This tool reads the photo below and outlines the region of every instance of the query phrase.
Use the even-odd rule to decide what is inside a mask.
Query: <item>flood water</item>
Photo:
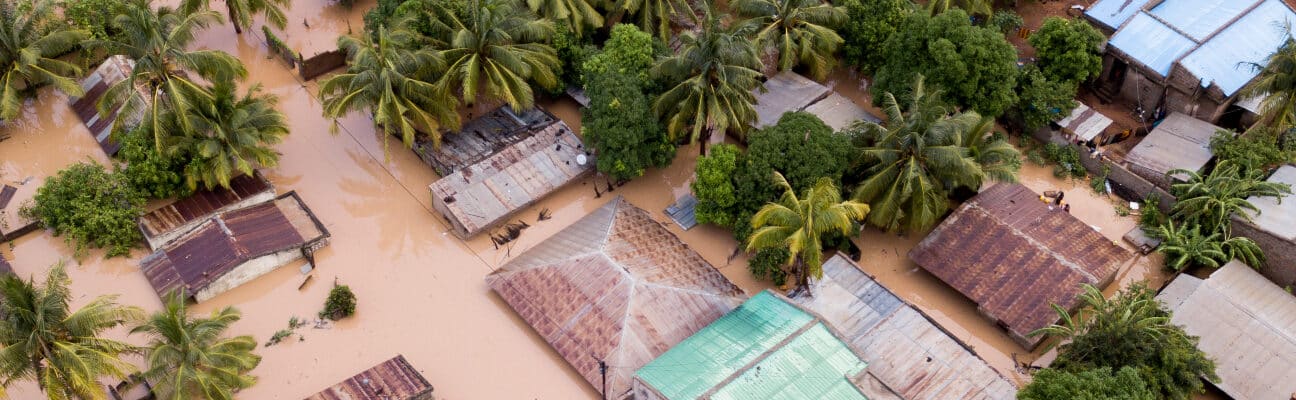
[[[248,85],[258,83],[280,98],[279,109],[287,114],[292,132],[278,148],[282,155],[279,167],[263,171],[281,193],[294,189],[332,233],[331,245],[317,253],[313,282],[298,290],[305,277],[298,271],[299,261],[193,307],[193,312],[203,314],[231,305],[245,313],[230,333],[254,335],[262,343],[294,317],[313,319],[334,281],[351,286],[359,299],[356,315],[324,329],[300,328],[300,336],[257,351],[265,358],[254,372],[260,382],[238,396],[247,399],[296,399],[305,397],[392,356],[402,354],[435,386],[438,399],[596,399],[598,394],[484,284],[483,277],[543,239],[618,195],[651,213],[750,295],[769,287],[748,274],[745,256],[731,257],[738,245],[729,232],[708,225],[681,232],[660,211],[687,192],[698,150],[696,145],[681,148],[673,164],[608,192],[604,178],[590,175],[513,216],[530,224],[518,240],[497,248],[484,234],[464,242],[450,234],[442,217],[432,212],[427,188],[438,176],[397,141],[376,138],[369,117],[355,114],[341,120],[337,134],[330,133],[330,122],[322,117],[314,83],[303,83],[279,61],[269,58],[256,32],[235,36],[230,26],[217,26],[200,36],[201,47],[225,50],[243,60],[250,73]],[[975,306],[908,260],[906,253],[921,239],[867,231],[855,240],[864,253],[863,268],[901,297],[923,309],[1003,373],[1021,382],[1013,367],[1013,356],[1025,363],[1036,359],[975,311]],[[46,89],[21,119],[1,128],[12,137],[0,144],[0,180],[9,183],[33,177],[33,183],[77,161],[107,159],[69,108],[65,96]],[[75,308],[100,295],[120,294],[119,301],[153,311],[162,305],[137,266],[143,248],[128,257],[105,260],[95,251],[76,261],[62,239],[38,231],[0,248],[20,276],[39,276],[53,263],[68,262]],[[373,2],[362,2],[349,12],[321,0],[295,0],[285,39],[295,47],[334,41],[337,34],[359,28],[359,11]],[[1086,183],[1059,183],[1045,167],[1025,166],[1021,181],[1037,191],[1063,188],[1073,202],[1073,213],[1115,240],[1133,225],[1133,218],[1116,216],[1108,199],[1093,195]],[[1163,278],[1153,261],[1141,258],[1122,268],[1120,282]],[[546,108],[579,130],[579,113],[574,101],[560,99],[541,102]],[[840,71],[831,78],[841,92],[866,106],[866,91],[856,81]],[[29,382],[10,388],[14,399],[42,398]],[[143,345],[143,338],[118,330],[108,336]],[[537,222],[539,212],[548,209],[553,219]]]

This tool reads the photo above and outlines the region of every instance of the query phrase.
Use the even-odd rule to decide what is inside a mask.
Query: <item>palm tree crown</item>
[[[742,132],[756,120],[755,98],[751,91],[760,86],[760,61],[754,46],[747,38],[722,28],[718,17],[709,15],[701,33],[685,32],[680,37],[682,46],[675,55],[662,59],[652,70],[653,76],[662,77],[676,84],[658,98],[653,105],[654,112],[666,120],[668,131],[672,137],[676,138],[688,131],[690,141],[695,142],[703,137],[703,133],[723,133],[731,129]]]
[[[263,14],[268,23],[280,29],[285,28],[287,21],[283,8],[290,7],[291,0],[223,0],[226,5],[227,17],[233,26],[237,34],[241,34],[243,30],[251,27],[253,22],[252,16],[256,14]],[[186,13],[210,9],[210,0],[183,0],[179,9]]]
[[[252,352],[258,345],[252,336],[222,337],[226,330],[241,317],[240,312],[231,307],[213,311],[209,318],[192,318],[187,315],[183,297],[169,296],[164,309],[153,314],[144,324],[135,328],[130,332],[147,334],[151,340],[145,351],[149,367],[144,375],[154,385],[154,394],[164,400],[196,399],[225,400],[231,399],[237,390],[250,387],[256,382],[255,378],[246,374],[259,364],[261,357]]]
[[[55,23],[54,8],[55,2],[50,0],[36,0],[30,4],[30,9],[19,9],[19,1],[0,1],[0,120],[12,119],[17,116],[22,104],[22,92],[37,85],[49,83],[71,96],[79,96],[84,92],[74,78],[80,74],[80,69],[74,64],[54,58],[78,45],[89,36],[88,32],[61,28]]]
[[[822,278],[822,250],[821,235],[835,231],[848,236],[852,230],[854,221],[863,220],[871,208],[866,204],[850,200],[842,201],[841,194],[829,178],[821,178],[799,198],[781,173],[774,172],[774,182],[785,191],[777,202],[765,205],[752,218],[753,234],[748,238],[747,251],[769,248],[786,248],[790,255],[787,264],[797,265],[800,289],[808,288],[808,277],[812,275],[817,279]]]
[[[205,188],[228,187],[231,179],[240,174],[250,175],[257,166],[272,167],[278,164],[278,156],[272,146],[282,140],[289,132],[285,116],[274,108],[278,97],[260,94],[260,85],[254,85],[240,98],[232,81],[222,81],[211,88],[211,98],[189,108],[190,113],[186,118],[192,120],[193,129],[189,135],[175,137],[173,142],[168,146],[172,154],[188,154],[190,162],[185,168],[186,179],[190,188],[196,188],[200,182]]]
[[[798,65],[805,65],[814,79],[824,79],[835,65],[834,54],[844,41],[833,29],[846,21],[847,15],[844,8],[825,4],[818,0],[735,0],[730,7],[747,20],[739,24],[739,30],[753,34],[757,45],[760,49],[773,48],[778,52],[778,70],[787,71]]]
[[[526,3],[532,12],[542,16],[551,21],[565,21],[578,36],[583,35],[586,27],[598,28],[604,25],[604,17],[589,0],[526,0]]]
[[[530,109],[534,104],[534,95],[528,81],[533,81],[543,87],[552,88],[557,85],[557,76],[554,71],[555,66],[561,65],[553,48],[543,43],[554,33],[554,27],[550,21],[539,19],[512,0],[476,0],[470,7],[467,18],[461,19],[452,13],[437,12],[437,29],[448,33],[448,47],[440,52],[449,66],[437,85],[444,94],[459,89],[464,103],[475,105],[480,94],[488,100],[500,100],[517,110]]]
[[[672,33],[671,26],[673,17],[680,16],[694,23],[699,22],[698,15],[687,0],[617,0],[611,4],[610,9],[620,13],[629,13],[635,16],[635,24],[642,30],[649,33],[654,33],[664,42],[669,42]]]
[[[1280,183],[1264,181],[1257,171],[1242,171],[1238,165],[1226,160],[1221,162],[1208,174],[1204,176],[1194,171],[1179,169],[1169,171],[1167,175],[1182,175],[1188,178],[1185,182],[1173,184],[1171,188],[1178,200],[1170,212],[1173,218],[1189,224],[1202,226],[1209,232],[1227,232],[1230,218],[1236,214],[1248,220],[1259,210],[1246,199],[1256,196],[1280,197],[1285,194],[1292,194],[1290,186]]]
[[[16,380],[35,380],[50,399],[99,399],[104,397],[104,390],[98,382],[99,377],[108,376],[124,379],[133,368],[130,364],[119,359],[119,355],[131,351],[132,347],[126,343],[98,337],[105,331],[141,317],[142,311],[137,308],[119,306],[115,301],[116,296],[100,296],[76,311],[69,310],[70,293],[68,289],[69,279],[62,264],[51,267],[42,286],[9,273],[0,278],[0,313],[5,316],[0,322],[0,382],[5,386]]]

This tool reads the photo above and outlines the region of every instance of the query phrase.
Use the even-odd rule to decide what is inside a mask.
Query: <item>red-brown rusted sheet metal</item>
[[[251,175],[241,175],[230,180],[230,189],[219,188],[215,190],[199,190],[188,196],[151,212],[141,217],[140,222],[145,235],[152,237],[171,230],[200,218],[210,217],[213,212],[261,192],[273,189],[269,181],[264,178],[258,171]]]
[[[306,398],[306,400],[430,400],[433,387],[401,354],[360,373],[316,394]]]

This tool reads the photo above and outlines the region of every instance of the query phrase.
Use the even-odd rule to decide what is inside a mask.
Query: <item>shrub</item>
[[[110,40],[118,33],[114,26],[113,19],[118,15],[125,13],[130,2],[122,0],[77,0],[60,2],[63,7],[63,15],[72,26],[78,29],[85,30],[91,33],[91,38],[97,40]]]
[[[1102,169],[1102,173],[1098,176],[1094,176],[1090,183],[1091,188],[1096,193],[1102,195],[1108,194],[1107,187],[1107,181],[1110,174],[1110,168],[1107,164],[1103,164]]]
[[[1165,223],[1165,215],[1159,210],[1160,200],[1158,193],[1149,193],[1141,202],[1138,225],[1147,232],[1155,229]]]
[[[1035,48],[1037,62],[1042,72],[1052,81],[1077,84],[1098,76],[1102,69],[1100,46],[1106,37],[1083,20],[1050,17],[1045,19],[1040,29],[1030,37],[1029,42]]]
[[[873,74],[886,60],[882,52],[884,43],[896,32],[897,28],[909,13],[913,12],[914,6],[910,0],[848,0],[841,4],[847,9],[848,21],[838,30],[844,41],[842,48],[842,56],[845,62],[856,67],[866,74]]]
[[[171,157],[158,153],[151,134],[141,129],[135,129],[121,136],[120,141],[121,147],[117,155],[126,165],[118,171],[133,188],[148,198],[158,199],[189,195],[193,190],[184,183],[183,174],[184,165],[179,161],[180,157]]]
[[[24,205],[20,212],[25,216],[39,221],[45,227],[52,230],[56,236],[66,236],[66,240],[73,245],[78,255],[89,248],[107,248],[107,257],[126,255],[142,238],[135,221],[143,212],[144,196],[134,189],[123,175],[109,173],[101,164],[79,163],[61,171],[48,179],[37,191],[33,203]]]
[[[1060,178],[1074,178],[1078,179],[1087,176],[1087,172],[1081,163],[1079,153],[1074,147],[1067,145],[1061,145],[1054,143],[1049,143],[1044,146],[1044,158],[1055,165],[1054,176]]]
[[[785,269],[786,263],[790,256],[789,251],[785,248],[764,248],[759,250],[749,259],[748,266],[750,272],[755,278],[763,280],[768,280],[779,286],[784,285],[787,281],[788,272]]]
[[[1234,135],[1232,131],[1223,130],[1217,131],[1211,140],[1211,151],[1221,160],[1229,161],[1240,166],[1243,172],[1259,171],[1263,172],[1282,164],[1296,161],[1296,152],[1281,149],[1278,144],[1278,136],[1267,129],[1259,128],[1250,130],[1240,135]]]
[[[668,166],[675,154],[675,145],[669,140],[666,130],[652,112],[650,99],[642,91],[636,78],[613,71],[606,71],[591,79],[587,89],[591,106],[582,110],[584,139],[596,153],[597,169],[616,181],[624,181],[642,176],[648,168]]]
[[[1063,371],[1052,369],[1044,369],[1035,374],[1031,382],[1016,397],[1021,400],[1153,400],[1158,397],[1147,386],[1135,368],[1125,367],[1113,374],[1111,368],[1104,367],[1096,369],[1074,372]]]
[[[990,25],[995,27],[1002,33],[1006,35],[1024,26],[1024,19],[1012,10],[999,10],[994,13],[990,20]]]
[[[356,303],[356,298],[354,294],[347,285],[335,285],[330,292],[327,298],[323,309],[319,314],[320,318],[326,318],[336,321],[354,314]]]

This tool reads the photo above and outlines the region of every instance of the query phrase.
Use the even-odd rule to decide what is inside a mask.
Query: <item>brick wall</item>
[[[1258,271],[1263,275],[1281,287],[1296,286],[1296,242],[1286,240],[1261,229],[1250,223],[1235,217],[1232,222],[1233,235],[1249,238],[1256,242],[1263,252],[1266,258],[1266,264]]]

